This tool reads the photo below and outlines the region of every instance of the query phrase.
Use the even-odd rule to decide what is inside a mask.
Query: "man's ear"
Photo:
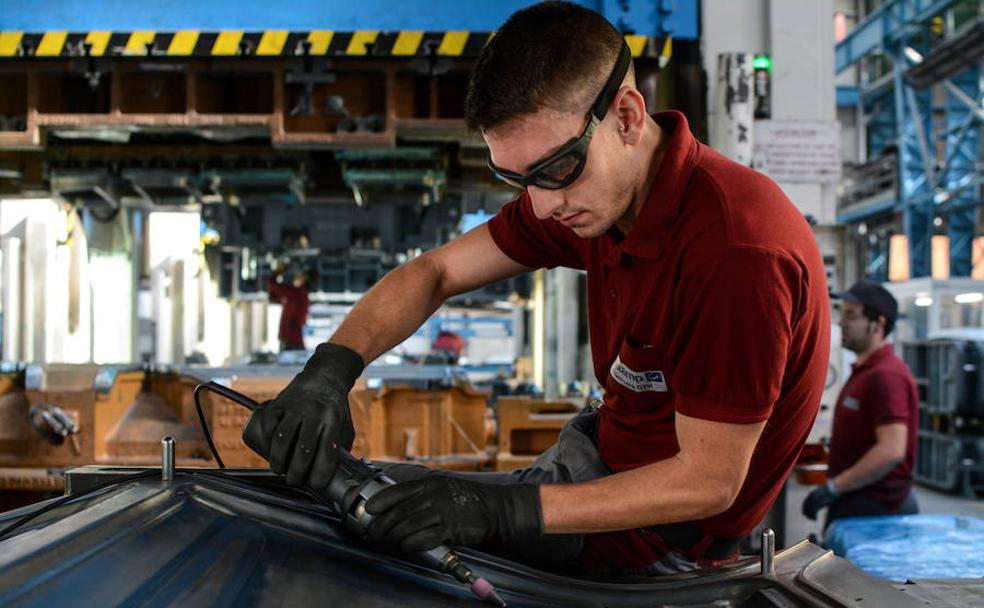
[[[620,134],[626,144],[633,145],[640,141],[645,128],[647,115],[645,101],[640,92],[633,87],[623,84],[614,101],[614,109],[618,123]]]

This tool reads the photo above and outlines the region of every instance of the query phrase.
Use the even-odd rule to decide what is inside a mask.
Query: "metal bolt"
[[[162,481],[173,481],[175,466],[175,442],[173,438],[169,436],[161,439],[162,455]]]
[[[767,528],[762,532],[761,541],[761,575],[775,575],[775,570],[774,558],[775,556],[775,533],[771,528]]]

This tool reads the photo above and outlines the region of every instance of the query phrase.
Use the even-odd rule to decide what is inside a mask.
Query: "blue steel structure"
[[[893,150],[897,153],[898,191],[837,218],[845,224],[880,219],[893,212],[902,214],[903,231],[908,240],[911,278],[931,276],[931,243],[936,215],[947,217],[951,276],[970,276],[972,268],[972,246],[980,201],[979,190],[981,181],[976,164],[980,153],[981,89],[979,59],[961,65],[960,69],[936,73],[931,66],[914,79],[912,71],[925,61],[933,58],[943,39],[934,39],[934,34],[940,34],[956,6],[965,12],[969,4],[977,16],[975,3],[957,0],[889,0],[852,30],[835,48],[835,65],[838,72],[877,54],[891,61],[890,72],[860,91],[860,106],[866,117],[869,159],[876,159]],[[886,280],[888,276],[887,238],[872,238],[866,271],[871,279]],[[933,87],[942,87],[947,101],[941,109],[931,107]],[[944,125],[933,123],[934,110],[945,113]],[[935,19],[936,32],[929,25]],[[936,152],[946,150],[942,158]]]
[[[972,251],[979,204],[976,187],[969,184],[975,181],[980,150],[980,128],[977,115],[949,89],[946,98],[947,132],[946,141],[947,159],[940,171],[944,186],[952,195],[949,201],[949,227],[951,262],[951,274],[955,276],[970,276],[972,267]],[[967,70],[951,80],[952,84],[972,99],[977,99],[981,88],[979,68]]]
[[[534,3],[527,0],[363,0],[356,2],[337,0],[286,0],[275,3],[257,0],[178,0],[170,2],[136,2],[132,0],[47,0],[43,3],[27,0],[3,0],[0,15],[0,31],[102,31],[259,30],[278,29],[292,31],[321,30],[351,31],[364,30],[396,31],[401,30],[493,32],[512,12]],[[671,36],[679,40],[697,39],[698,33],[698,0],[580,0],[576,2],[601,13],[624,33],[663,37]]]

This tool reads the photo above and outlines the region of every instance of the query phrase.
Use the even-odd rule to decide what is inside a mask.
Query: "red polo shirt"
[[[670,140],[648,197],[632,230],[623,238],[614,228],[598,238],[582,239],[554,219],[537,220],[526,193],[504,207],[488,225],[495,243],[513,260],[530,267],[564,266],[587,270],[589,325],[595,375],[606,390],[599,425],[599,450],[608,467],[618,472],[666,459],[678,452],[674,413],[715,421],[742,424],[768,420],[737,498],[726,512],[693,524],[718,538],[741,538],[760,522],[777,497],[804,444],[817,413],[827,371],[830,336],[830,322],[825,270],[814,236],[802,215],[770,178],[730,160],[694,139],[683,114],[671,110],[653,116]]]
[[[918,389],[911,371],[895,353],[891,344],[882,347],[861,364],[853,367],[851,376],[839,395],[834,414],[830,449],[829,474],[832,478],[854,465],[878,441],[874,430],[879,426],[900,422],[908,426],[908,439],[905,459],[881,479],[858,491],[882,502],[889,509],[896,509],[911,491],[918,430]]]

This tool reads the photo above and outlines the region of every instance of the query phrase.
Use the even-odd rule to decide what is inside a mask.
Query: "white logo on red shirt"
[[[640,371],[636,371],[632,370],[622,363],[618,356],[610,368],[610,375],[618,382],[624,386],[636,392],[652,391],[659,392],[667,392],[668,389],[663,372],[658,370]]]
[[[846,396],[843,401],[843,405],[846,409],[855,410],[855,411],[860,409],[860,402],[856,397]]]

